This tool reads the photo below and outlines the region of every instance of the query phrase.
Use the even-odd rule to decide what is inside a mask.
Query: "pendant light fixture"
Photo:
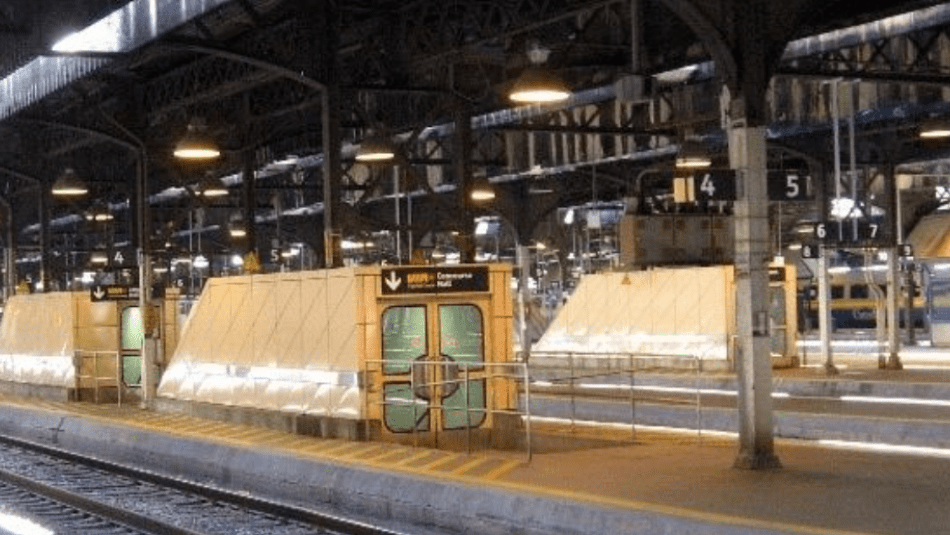
[[[509,98],[514,102],[521,104],[557,103],[566,100],[571,96],[571,90],[563,80],[552,70],[544,65],[551,51],[543,48],[535,43],[528,52],[530,64],[515,81],[509,92]]]
[[[194,118],[189,123],[184,137],[176,144],[173,155],[177,158],[185,160],[201,161],[214,159],[220,157],[220,151],[216,144],[207,136],[207,127],[202,118]]]
[[[54,196],[65,197],[75,197],[84,195],[88,193],[88,187],[85,183],[72,168],[66,168],[57,178],[54,182],[51,191]]]

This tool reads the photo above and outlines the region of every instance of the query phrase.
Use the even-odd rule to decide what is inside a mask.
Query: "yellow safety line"
[[[416,453],[394,463],[391,465],[396,467],[403,466],[407,465],[413,462],[421,459],[433,453],[433,451],[429,450],[424,450]]]
[[[403,453],[403,450],[391,447],[383,447],[383,451],[371,456],[365,457],[360,460],[362,461],[382,466],[389,466],[389,464],[381,460],[387,457],[392,456],[398,453]]]
[[[518,460],[508,460],[505,461],[482,476],[483,479],[494,480],[508,473],[515,468],[522,464],[522,461]]]
[[[314,443],[305,447],[300,450],[304,453],[320,453],[324,450],[331,449],[335,447],[341,443],[337,440],[330,439],[332,440],[326,440]]]
[[[344,450],[347,448],[352,448],[354,443],[348,442],[343,443],[318,452],[323,455],[335,456],[338,450]]]
[[[424,472],[429,472],[433,471],[442,466],[454,460],[458,460],[458,456],[453,454],[448,454],[443,457],[420,467],[420,470]]]
[[[469,470],[482,463],[490,459],[483,457],[474,457],[452,470],[451,469],[451,473],[457,475],[462,475]]]
[[[375,450],[380,447],[376,445],[365,446],[367,445],[362,445],[360,446],[355,446],[349,451],[337,455],[337,458],[343,459],[355,457],[359,456],[360,454],[370,452]]]

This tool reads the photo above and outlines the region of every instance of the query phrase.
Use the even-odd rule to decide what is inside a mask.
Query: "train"
[[[885,271],[881,269],[861,267],[829,271],[829,306],[831,313],[831,331],[848,330],[870,330],[877,328],[878,306],[885,306],[885,299],[888,290]],[[912,293],[910,301],[910,313],[911,323],[916,330],[925,330],[928,323],[928,313],[926,279],[916,274],[912,279],[913,283],[902,287],[899,302],[899,328],[904,329],[907,317],[908,301],[908,287]],[[818,284],[813,278],[800,281],[798,292],[799,308],[799,329],[803,332],[819,328],[819,313]]]

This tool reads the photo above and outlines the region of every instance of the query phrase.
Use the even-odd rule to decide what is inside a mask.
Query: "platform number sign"
[[[703,171],[692,176],[694,184],[696,201],[731,201],[736,200],[736,174],[734,170],[714,170]]]
[[[898,254],[900,257],[907,258],[914,256],[913,249],[912,245],[908,243],[898,244]]]
[[[767,174],[768,193],[769,200],[776,201],[784,201],[788,202],[813,200],[810,187],[811,183],[810,177],[806,175],[794,172],[782,171],[772,171]]]
[[[816,223],[814,230],[814,236],[819,242],[841,244],[871,242],[880,241],[883,237],[883,224],[875,221],[861,221],[855,222],[850,220],[838,221],[834,220]]]
[[[801,254],[802,258],[811,259],[818,258],[819,254],[819,248],[817,245],[809,244],[803,244],[801,250]]]

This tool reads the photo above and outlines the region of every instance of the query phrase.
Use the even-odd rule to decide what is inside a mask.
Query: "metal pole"
[[[469,380],[469,367],[466,363],[464,368],[465,406],[466,429],[467,441],[467,453],[471,454],[472,450],[471,443],[471,422],[470,413]]]
[[[629,396],[631,411],[631,440],[636,440],[635,415],[636,414],[635,407],[635,395],[634,360],[633,353],[628,353],[629,379]]]
[[[526,305],[526,297],[528,281],[528,260],[527,247],[520,244],[516,246],[517,263],[520,271],[519,281],[518,306],[519,333],[521,344],[521,361],[528,362],[531,344],[528,339],[527,328]]]
[[[570,378],[569,378],[571,402],[571,431],[572,435],[576,433],[575,423],[576,419],[575,378],[576,373],[575,369],[574,352],[569,353],[570,371]]]
[[[399,166],[394,166],[393,171],[394,207],[395,211],[396,239],[396,246],[397,264],[402,265],[401,237],[401,224],[400,201],[401,197],[400,188],[400,170]]]
[[[531,429],[530,390],[530,378],[527,363],[522,363],[523,375],[523,383],[525,386],[525,417],[526,439],[527,461],[530,462],[532,458],[532,436]]]

